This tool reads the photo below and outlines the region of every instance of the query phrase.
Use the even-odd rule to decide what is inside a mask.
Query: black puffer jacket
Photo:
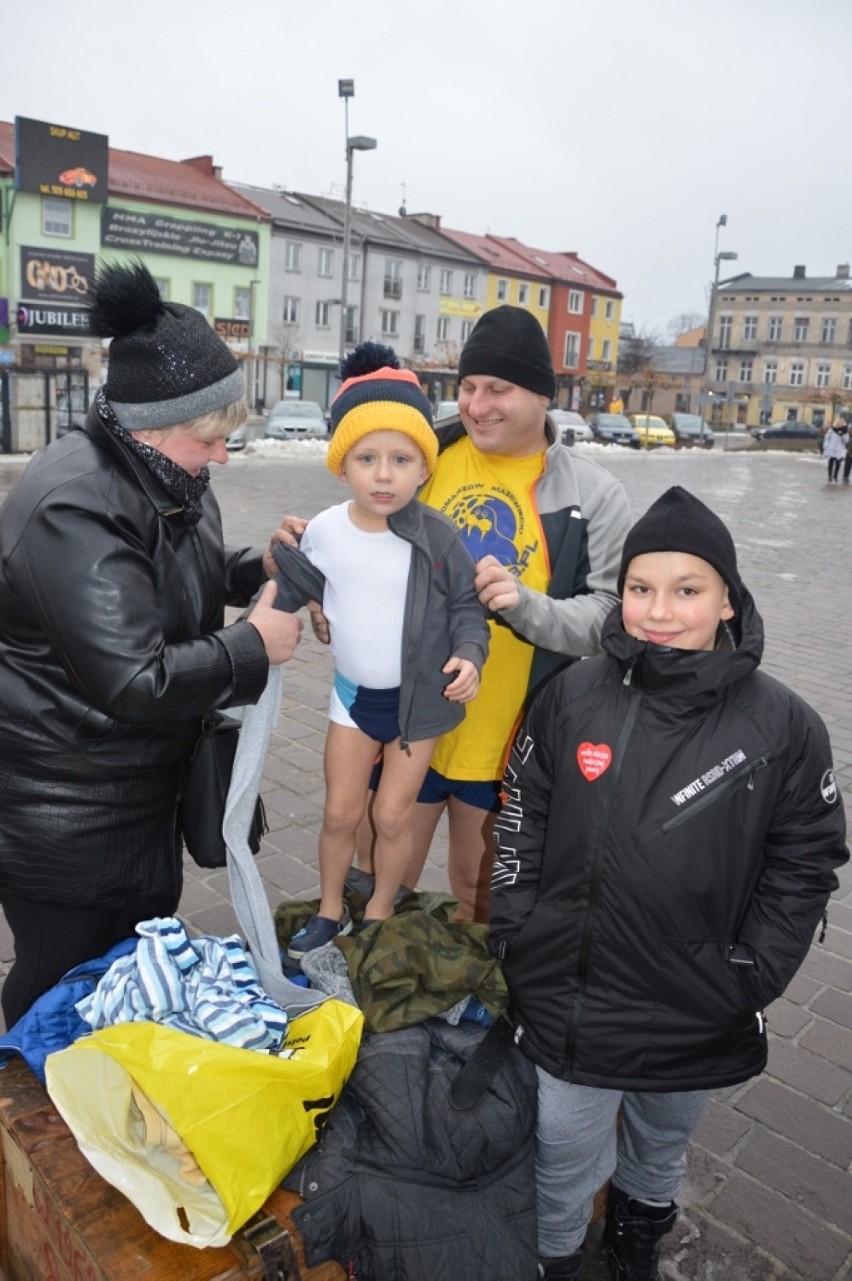
[[[666,1091],[721,1087],[747,1079],[766,1065],[766,1039],[762,1009],[783,992],[803,960],[837,879],[832,869],[846,861],[844,814],[833,774],[828,734],[816,713],[784,685],[757,671],[763,645],[762,623],[747,592],[741,613],[743,638],[734,652],[677,651],[643,644],[623,633],[618,608],[608,618],[602,641],[608,656],[586,660],[556,677],[533,705],[514,746],[506,776],[507,802],[500,817],[491,901],[491,946],[502,958],[520,1045],[533,1060],[557,1077],[594,1087]]]
[[[246,621],[223,627],[225,604],[245,605],[262,581],[261,551],[224,549],[218,504],[208,488],[200,522],[192,527],[153,475],[108,432],[92,408],[84,430],[72,433],[35,456],[0,510],[0,891],[51,901],[106,904],[142,893],[173,892],[174,872],[144,866],[143,842],[171,824],[174,845],[175,807],[185,761],[198,735],[201,716],[217,707],[256,701],[265,686],[269,666],[259,633]],[[139,827],[139,814],[124,806],[125,795],[158,812],[151,826]]]
[[[284,1181],[307,1199],[293,1214],[304,1240],[309,1264],[335,1258],[345,1269],[351,1260],[359,1281],[471,1281],[533,1281],[537,1274],[534,1155],[533,1141],[536,1089],[534,1069],[512,1048],[505,1053],[478,1101],[466,1111],[453,1108],[450,1086],[482,1038],[481,1029],[431,1019],[412,1028],[369,1036],[363,1040],[356,1065],[319,1143]]]

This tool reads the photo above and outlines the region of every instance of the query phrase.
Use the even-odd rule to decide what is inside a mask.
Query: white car
[[[552,409],[547,412],[558,430],[562,433],[563,443],[572,444],[577,441],[592,441],[594,437],[591,429],[579,413],[560,409]],[[573,434],[566,440],[566,428]]]
[[[279,401],[273,406],[266,424],[265,435],[266,439],[289,439],[326,438],[328,433],[326,422],[320,405],[316,402],[293,399]]]
[[[456,400],[441,400],[433,407],[433,422],[437,424],[444,420],[458,416],[458,405]]]

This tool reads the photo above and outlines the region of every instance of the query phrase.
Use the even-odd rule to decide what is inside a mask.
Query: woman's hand
[[[472,661],[454,656],[441,668],[444,674],[456,673],[455,678],[443,689],[444,697],[451,701],[462,703],[470,702],[476,695],[478,691],[480,678],[476,666]]]
[[[263,568],[267,578],[272,578],[277,572],[273,554],[275,545],[280,542],[294,547],[298,547],[301,536],[308,523],[306,519],[293,516],[285,516],[282,521],[281,526],[273,532],[269,545],[263,556]]]
[[[296,615],[273,608],[277,593],[277,589],[274,583],[266,583],[263,588],[256,602],[246,617],[259,633],[263,641],[270,664],[276,666],[288,661],[293,655],[301,637],[303,625]]]

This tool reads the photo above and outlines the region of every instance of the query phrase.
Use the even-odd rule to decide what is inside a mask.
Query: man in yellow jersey
[[[482,314],[463,349],[459,363],[459,419],[437,428],[441,453],[420,499],[446,514],[458,527],[476,565],[476,586],[482,602],[492,612],[490,649],[477,698],[469,705],[464,723],[439,741],[416,808],[414,854],[405,884],[416,885],[441,813],[447,809],[449,825],[448,873],[451,891],[460,900],[459,919],[486,921],[493,848],[492,832],[497,810],[505,754],[528,696],[564,662],[597,652],[604,618],[617,600],[616,587],[624,538],[633,521],[623,486],[600,466],[564,447],[546,412],[556,387],[549,345],[537,319],[523,308],[501,306]]]

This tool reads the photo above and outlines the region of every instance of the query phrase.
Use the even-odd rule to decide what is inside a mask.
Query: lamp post
[[[354,151],[365,151],[375,149],[377,145],[376,139],[360,135],[350,137],[348,129],[348,99],[354,96],[354,80],[338,80],[338,95],[344,99],[345,109],[346,155],[346,188],[344,214],[340,331],[339,340],[339,357],[341,362],[345,355],[346,342],[347,305],[350,247],[353,158]]]
[[[730,251],[718,251],[718,236],[720,227],[726,225],[727,219],[723,213],[716,225],[716,245],[714,251],[714,278],[708,312],[708,321],[705,345],[705,367],[702,387],[700,411],[702,415],[709,396],[710,368],[712,349],[712,344],[721,262],[736,260],[738,256],[736,252]]]

